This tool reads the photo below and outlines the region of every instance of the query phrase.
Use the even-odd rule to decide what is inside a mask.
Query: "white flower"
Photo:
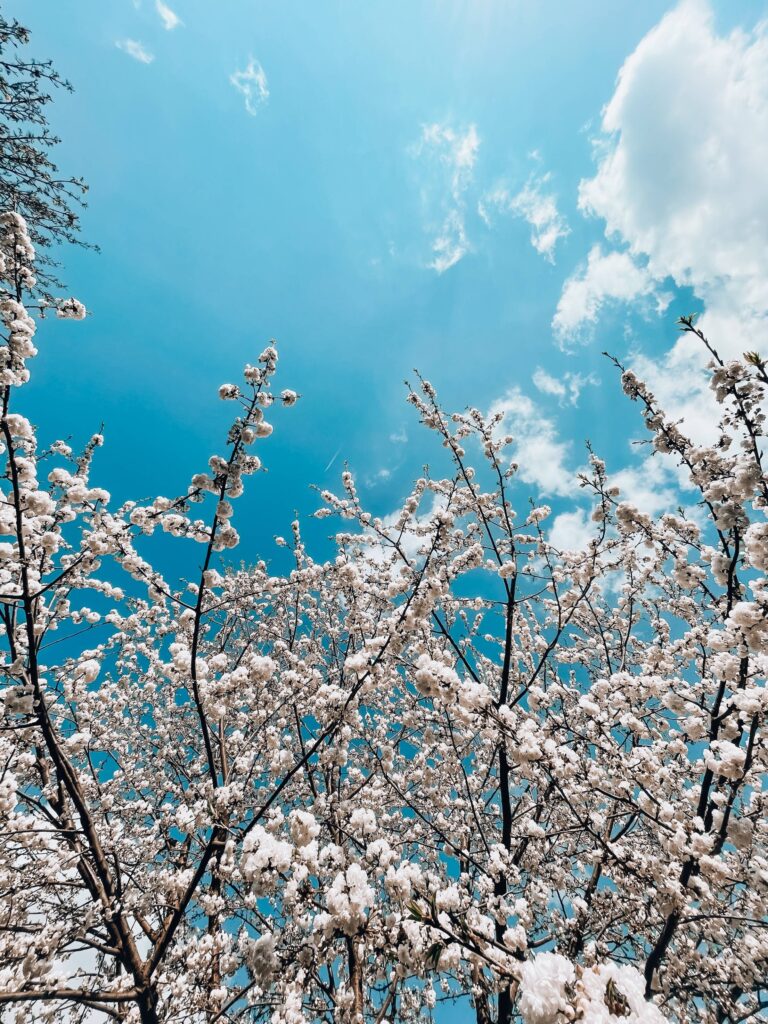
[[[519,1009],[525,1024],[560,1024],[561,1020],[567,1019],[570,1000],[565,986],[572,986],[575,979],[575,969],[571,962],[559,954],[548,952],[542,952],[532,957],[523,964],[521,971]]]
[[[87,312],[85,306],[73,297],[60,300],[57,306],[57,317],[63,319],[68,319],[81,320],[85,318]]]

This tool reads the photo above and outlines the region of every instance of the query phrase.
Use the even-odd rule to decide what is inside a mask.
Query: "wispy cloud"
[[[269,97],[267,78],[262,66],[258,61],[251,57],[245,69],[237,70],[230,75],[230,83],[245,97],[245,109],[251,116],[255,116],[260,108],[266,103]]]
[[[569,404],[573,406],[577,405],[582,391],[585,386],[597,386],[599,382],[593,374],[586,375],[578,373],[565,372],[561,377],[555,377],[540,367],[533,373],[533,382],[536,388],[542,393],[557,397],[562,405]]]
[[[570,229],[564,216],[558,211],[556,198],[549,187],[550,174],[531,175],[525,186],[513,196],[505,186],[500,186],[484,196],[478,205],[478,211],[487,224],[491,225],[491,209],[525,219],[531,227],[531,243],[536,251],[545,257],[549,262],[554,263],[555,249],[559,241],[570,233]]]
[[[183,23],[177,14],[168,6],[160,0],[156,0],[155,6],[158,14],[162,21],[164,28],[169,31],[174,29],[183,25]]]
[[[428,228],[432,236],[432,259],[427,266],[441,274],[460,261],[470,248],[466,227],[466,193],[472,182],[480,141],[475,124],[459,131],[446,123],[433,123],[422,126],[421,140],[412,149],[412,155],[427,161],[431,165],[430,180],[422,190],[429,220]]]
[[[115,42],[116,47],[137,61],[144,64],[150,64],[154,59],[154,55],[145,49],[142,43],[134,39],[126,38]]]
[[[393,471],[387,467],[383,467],[373,473],[368,474],[365,480],[366,486],[373,488],[380,484],[388,482],[391,479]]]
[[[460,261],[470,248],[462,211],[458,209],[449,211],[443,223],[441,231],[434,239],[432,246],[433,258],[428,266],[441,274]]]

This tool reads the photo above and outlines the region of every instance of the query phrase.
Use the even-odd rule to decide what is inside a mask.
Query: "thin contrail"
[[[339,447],[329,461],[325,468],[323,472],[327,472],[331,467],[340,453],[341,448]]]

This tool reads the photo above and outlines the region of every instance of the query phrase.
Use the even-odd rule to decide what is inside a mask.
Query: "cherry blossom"
[[[21,216],[0,217],[4,498],[0,508],[0,1002],[7,1020],[169,1022],[268,1020],[275,1023],[414,1021],[456,999],[482,1024],[737,1022],[766,1011],[768,885],[765,720],[768,653],[768,487],[763,467],[766,366],[757,354],[725,363],[689,318],[681,326],[710,351],[712,389],[722,413],[718,443],[702,448],[669,419],[641,379],[622,368],[622,387],[641,410],[653,457],[673,461],[698,503],[650,517],[623,498],[594,454],[581,484],[592,509],[593,536],[582,550],[561,550],[551,541],[551,509],[525,506],[501,418],[472,409],[448,415],[426,379],[409,390],[409,403],[436,443],[435,474],[419,477],[397,513],[385,520],[366,508],[352,472],[320,496],[319,519],[337,522],[332,553],[318,562],[306,548],[300,520],[278,526],[288,568],[234,561],[238,499],[260,471],[273,426],[265,417],[297,403],[296,391],[273,391],[279,351],[271,341],[219,395],[233,412],[227,436],[181,494],[119,505],[92,478],[103,436],[94,434],[79,453],[63,440],[44,442],[18,406],[35,355],[35,322],[23,303],[34,283],[34,251]],[[190,553],[186,579],[169,579],[153,564],[147,539],[158,532]],[[82,304],[69,298],[57,307],[78,318]]]

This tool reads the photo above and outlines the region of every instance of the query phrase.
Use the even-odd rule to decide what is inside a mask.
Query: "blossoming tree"
[[[37,249],[37,294],[49,301],[59,284],[55,276],[56,261],[50,251],[52,246],[65,242],[84,246],[79,236],[79,211],[83,206],[87,187],[82,179],[65,176],[53,160],[53,151],[59,140],[50,130],[47,117],[47,108],[55,91],[72,91],[72,86],[57,71],[51,61],[41,61],[25,53],[30,34],[27,28],[0,12],[0,211],[16,210],[26,219],[30,236]]]
[[[99,435],[78,456],[61,440],[40,450],[33,426],[11,403],[28,380],[35,326],[22,301],[34,284],[34,251],[21,216],[9,212],[0,224],[4,481],[1,529],[2,715],[0,722],[0,1000],[14,1021],[407,1021],[456,998],[469,998],[479,1024],[635,1021],[742,1021],[766,1009],[768,873],[765,806],[766,484],[762,460],[766,368],[758,356],[725,364],[712,349],[712,391],[723,412],[718,443],[699,447],[662,413],[650,391],[627,370],[623,388],[642,409],[657,458],[675,458],[701,497],[695,514],[648,517],[621,499],[595,456],[583,484],[594,496],[594,537],[583,551],[558,551],[547,538],[547,507],[532,508],[519,523],[510,499],[515,473],[499,423],[473,410],[447,417],[426,380],[409,396],[420,417],[447,450],[451,469],[442,477],[419,479],[397,518],[385,522],[366,512],[348,472],[339,495],[323,492],[319,517],[342,517],[333,560],[313,561],[294,522],[291,572],[226,567],[225,553],[237,544],[232,506],[261,464],[253,448],[269,435],[277,352],[272,345],[219,395],[237,410],[223,450],[178,498],[113,508],[108,494],[90,481]],[[198,574],[185,584],[165,579],[142,554],[142,539],[158,529],[196,547]],[[71,298],[57,305],[61,317],[83,317],[84,307]]]
[[[35,242],[68,236],[70,192],[16,195],[0,219],[0,457],[0,1017],[11,1022],[236,1022],[375,1024],[421,1020],[455,1000],[481,1024],[660,1024],[661,1020],[725,1024],[757,1019],[768,1010],[768,856],[766,852],[766,668],[768,652],[768,485],[763,464],[767,368],[758,354],[725,363],[688,317],[681,324],[709,351],[712,392],[722,414],[716,441],[704,446],[666,415],[644,383],[622,369],[623,390],[641,409],[655,457],[674,461],[695,501],[689,510],[649,518],[618,492],[598,457],[581,481],[593,505],[593,538],[579,551],[556,547],[544,505],[516,514],[516,471],[501,421],[473,409],[447,416],[427,380],[408,393],[417,414],[443,450],[444,471],[418,480],[396,516],[383,520],[367,511],[348,472],[337,494],[322,491],[318,518],[339,520],[331,558],[317,562],[306,549],[298,521],[291,526],[291,571],[277,572],[264,561],[237,568],[227,554],[238,544],[233,510],[249,476],[257,475],[274,405],[293,406],[296,392],[272,389],[279,356],[272,343],[219,396],[234,409],[225,443],[180,496],[118,506],[91,480],[100,434],[78,452],[62,440],[42,438],[16,405],[29,379],[39,299],[62,318],[82,319],[86,309],[74,298],[55,300],[46,261],[42,290],[36,282]],[[151,563],[145,539],[159,530],[189,552],[187,580],[168,579]],[[24,61],[0,68],[19,120],[36,111]],[[23,30],[0,19],[0,45],[25,41]],[[18,156],[7,133],[0,161]]]

